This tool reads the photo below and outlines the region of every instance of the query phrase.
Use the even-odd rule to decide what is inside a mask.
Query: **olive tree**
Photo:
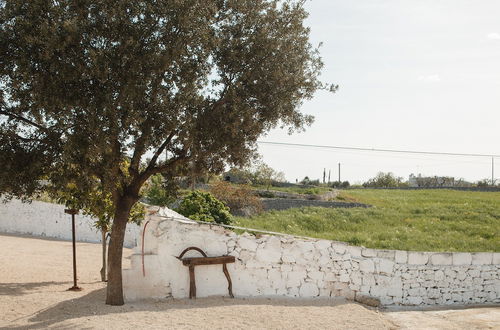
[[[98,178],[104,192],[110,194],[114,210],[108,258],[109,269],[106,304],[123,305],[121,261],[125,230],[131,209],[138,200],[140,189],[150,176],[161,172],[166,179],[180,176],[188,163],[213,172],[221,171],[225,165],[241,165],[254,153],[258,136],[277,126],[299,129],[312,122],[312,118],[299,112],[302,101],[311,97],[318,88],[333,90],[337,87],[324,85],[317,79],[322,65],[317,50],[309,43],[309,30],[303,24],[307,14],[301,1],[255,0],[139,0],[135,1],[5,0],[0,3],[0,164],[0,191],[7,196],[26,197],[43,190],[45,181],[57,187],[74,181],[82,191],[94,188],[93,178]],[[120,166],[125,160],[128,164],[125,169]]]

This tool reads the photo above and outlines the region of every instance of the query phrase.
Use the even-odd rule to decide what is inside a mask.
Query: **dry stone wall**
[[[316,207],[339,208],[348,208],[361,207],[366,208],[370,207],[369,205],[360,203],[343,202],[335,201],[308,200],[302,199],[294,199],[272,198],[265,198],[260,200],[261,201],[265,210],[283,210],[292,208],[307,207]]]
[[[196,246],[206,251],[209,256],[230,254],[236,257],[236,263],[227,265],[233,281],[234,296],[246,297],[253,296],[322,297],[342,296],[350,299],[363,300],[375,298],[385,305],[422,305],[483,304],[500,303],[500,253],[440,253],[379,250],[347,245],[340,242],[299,238],[288,236],[237,234],[214,225],[199,224],[165,209],[150,218],[145,233],[144,260],[141,249],[137,248],[132,258],[132,268],[124,271],[124,288],[126,299],[131,300],[144,298],[187,297],[189,293],[189,279],[187,267],[174,257],[189,246]],[[220,265],[196,267],[197,296],[227,295],[227,284]]]

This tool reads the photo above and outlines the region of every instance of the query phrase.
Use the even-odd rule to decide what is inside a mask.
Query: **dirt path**
[[[495,308],[436,312],[391,312],[385,313],[343,300],[319,299],[308,300],[292,299],[230,299],[221,297],[192,300],[181,300],[173,299],[132,303],[117,307],[104,305],[105,285],[99,281],[100,244],[78,243],[77,249],[79,284],[85,289],[80,292],[65,291],[72,285],[71,242],[0,235],[0,328],[100,328],[104,329],[161,328],[186,328],[209,329],[234,328],[257,329],[269,328],[292,329],[395,329],[401,326],[417,330],[423,323],[430,328],[470,329],[494,327],[500,325],[500,310]],[[126,248],[125,258],[132,252]],[[125,268],[129,262],[124,259]]]

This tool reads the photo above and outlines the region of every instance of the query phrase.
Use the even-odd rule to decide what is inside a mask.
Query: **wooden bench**
[[[184,265],[189,267],[190,285],[189,298],[196,298],[196,293],[195,276],[194,267],[201,265],[209,265],[222,264],[222,268],[223,272],[227,279],[228,283],[228,289],[230,297],[234,298],[232,291],[232,284],[231,280],[226,264],[235,262],[235,257],[226,255],[224,256],[208,257],[204,251],[199,248],[195,247],[188,247],[176,258],[181,260]],[[183,259],[184,254],[191,250],[195,250],[201,253],[204,257],[188,257]]]

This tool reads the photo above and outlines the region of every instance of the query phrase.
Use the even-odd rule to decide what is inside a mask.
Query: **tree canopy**
[[[301,1],[255,0],[192,0],[94,1],[3,0],[0,5],[0,162],[3,166],[0,176],[0,191],[7,196],[28,196],[44,189],[44,181],[63,188],[69,182],[76,183],[81,191],[91,190],[97,178],[104,192],[111,195],[115,210],[109,255],[110,264],[107,303],[116,305],[123,304],[121,281],[121,257],[124,231],[131,208],[138,201],[140,188],[152,174],[162,173],[167,180],[183,174],[188,164],[211,171],[221,171],[226,163],[242,165],[254,151],[257,138],[276,125],[301,130],[313,120],[299,111],[302,101],[311,97],[319,87],[335,90],[336,86],[325,86],[317,79],[322,65],[317,49],[309,44],[309,29],[302,24],[307,15]],[[125,169],[120,165],[126,160],[128,165]]]

